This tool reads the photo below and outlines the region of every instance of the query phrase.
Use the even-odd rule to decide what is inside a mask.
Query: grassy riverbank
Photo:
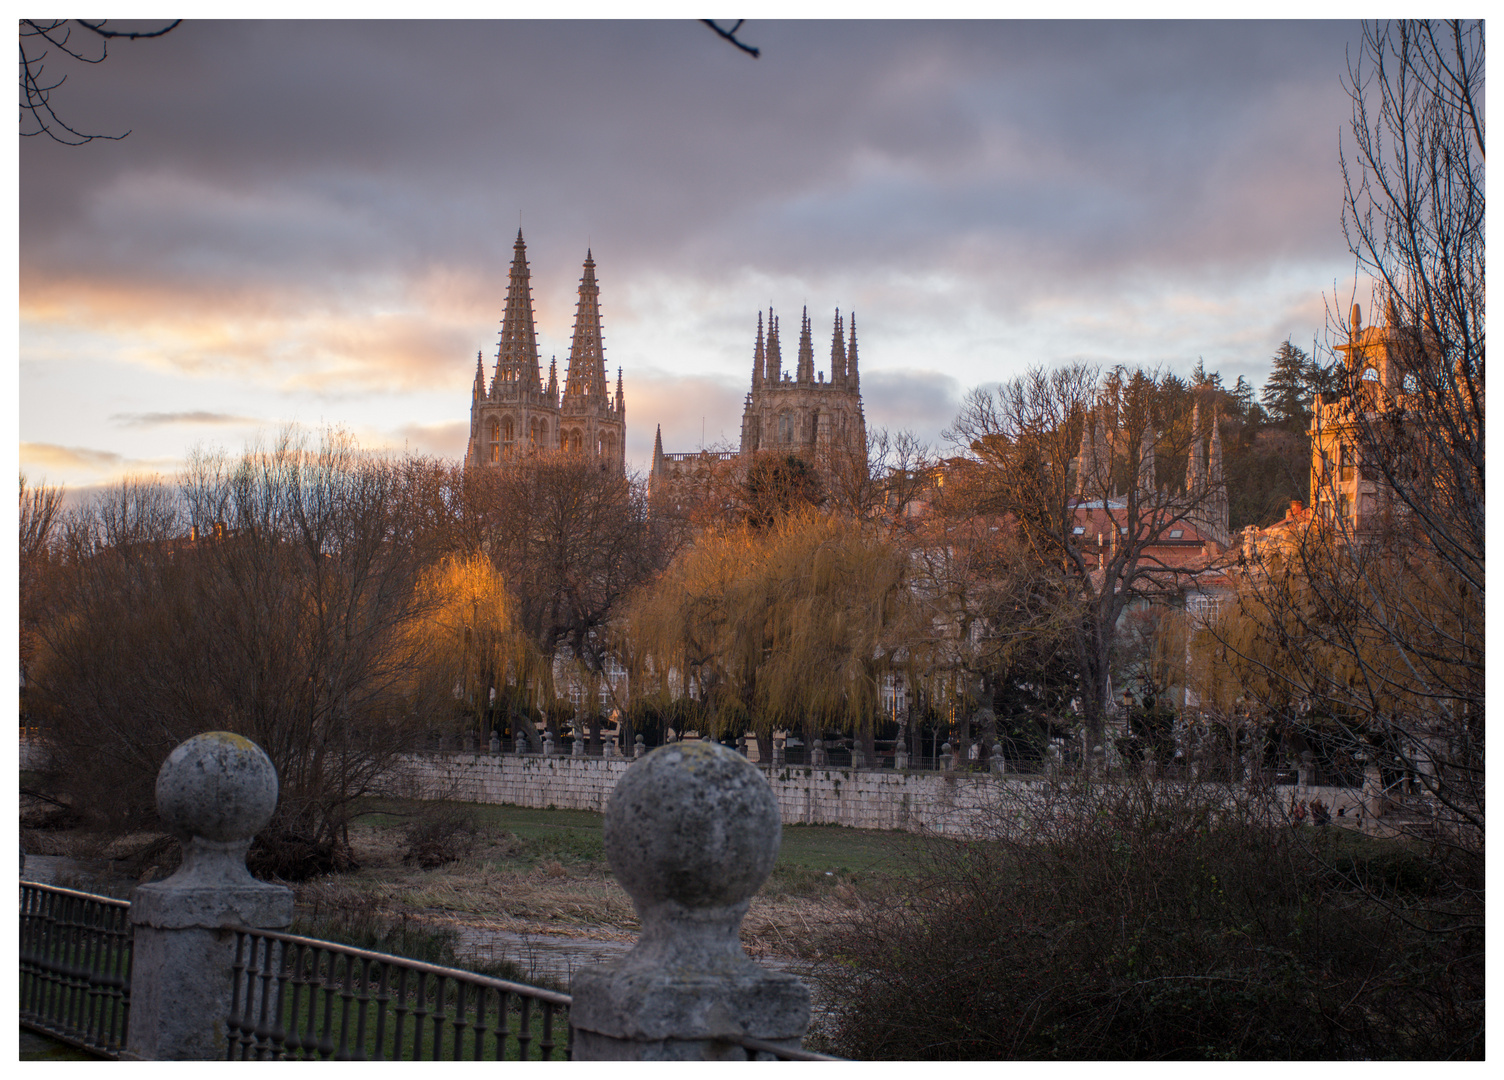
[[[301,909],[311,921],[407,920],[509,934],[558,935],[607,941],[629,941],[639,928],[631,903],[610,872],[603,844],[601,815],[585,811],[528,809],[508,806],[382,800],[369,802],[351,825],[350,842],[361,867],[348,873],[327,875],[295,885]],[[862,895],[879,875],[896,871],[917,842],[912,836],[825,826],[785,826],[776,867],[754,900],[743,928],[743,941],[752,954],[808,959],[811,942],[834,918],[860,904]],[[414,853],[446,849],[453,860],[424,870]]]

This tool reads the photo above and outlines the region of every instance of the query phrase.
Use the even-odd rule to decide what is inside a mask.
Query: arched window
[[[1403,381],[1403,388],[1405,393],[1412,394],[1419,392],[1419,380],[1415,374],[1412,372],[1405,375]]]
[[[1363,381],[1376,382],[1379,380],[1379,374],[1376,368],[1371,366],[1364,369],[1361,376]]]
[[[489,459],[493,464],[500,461],[500,422],[494,418],[489,423],[490,447]]]
[[[791,414],[786,411],[779,413],[778,420],[778,439],[780,443],[786,443],[791,441]]]
[[[503,460],[511,460],[514,452],[515,432],[515,422],[513,417],[507,416],[504,421],[503,430]]]

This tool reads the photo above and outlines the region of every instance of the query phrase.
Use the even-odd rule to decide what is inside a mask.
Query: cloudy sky
[[[106,64],[53,68],[69,76],[53,103],[76,129],[130,136],[74,148],[23,138],[19,158],[20,460],[29,476],[85,488],[137,470],[170,473],[195,445],[236,447],[287,422],[343,425],[365,444],[456,457],[463,451],[476,352],[494,355],[518,222],[528,244],[541,353],[564,364],[585,249],[597,259],[608,366],[625,371],[629,465],[645,468],[658,423],[669,451],[737,439],[759,309],[777,308],[789,333],[808,304],[824,362],[834,309],[856,313],[868,425],[910,429],[937,445],[964,391],[1041,363],[1143,364],[1187,374],[1196,363],[1259,383],[1286,336],[1307,347],[1324,330],[1326,302],[1351,290],[1352,263],[1342,236],[1339,140],[1350,109],[1341,81],[1357,24],[1333,22],[747,22],[741,36],[763,52],[753,60],[691,20],[650,22],[186,22],[165,39],[115,45]]]

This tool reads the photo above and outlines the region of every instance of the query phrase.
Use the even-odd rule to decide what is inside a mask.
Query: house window
[[[1361,377],[1363,381],[1375,382],[1379,381],[1379,374],[1376,368],[1371,366],[1364,369]]]
[[[1175,529],[1170,531],[1169,536],[1172,539],[1179,539],[1183,537],[1184,533],[1184,529]]]
[[[1086,530],[1084,526],[1076,526],[1073,530],[1074,535],[1080,536],[1085,534]]]
[[[1408,373],[1404,376],[1403,383],[1403,388],[1405,393],[1412,394],[1419,392],[1419,381],[1414,373]]]
[[[497,463],[500,459],[500,424],[494,417],[490,422],[489,426],[490,444],[490,462]]]

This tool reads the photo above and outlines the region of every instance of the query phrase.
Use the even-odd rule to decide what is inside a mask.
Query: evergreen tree
[[[1304,430],[1309,421],[1312,401],[1311,373],[1315,364],[1311,358],[1287,339],[1278,349],[1273,359],[1273,367],[1260,396],[1272,422],[1296,430]]]
[[[1237,379],[1231,394],[1237,405],[1238,412],[1245,422],[1253,423],[1259,420],[1253,411],[1257,408],[1253,386],[1241,374]]]

